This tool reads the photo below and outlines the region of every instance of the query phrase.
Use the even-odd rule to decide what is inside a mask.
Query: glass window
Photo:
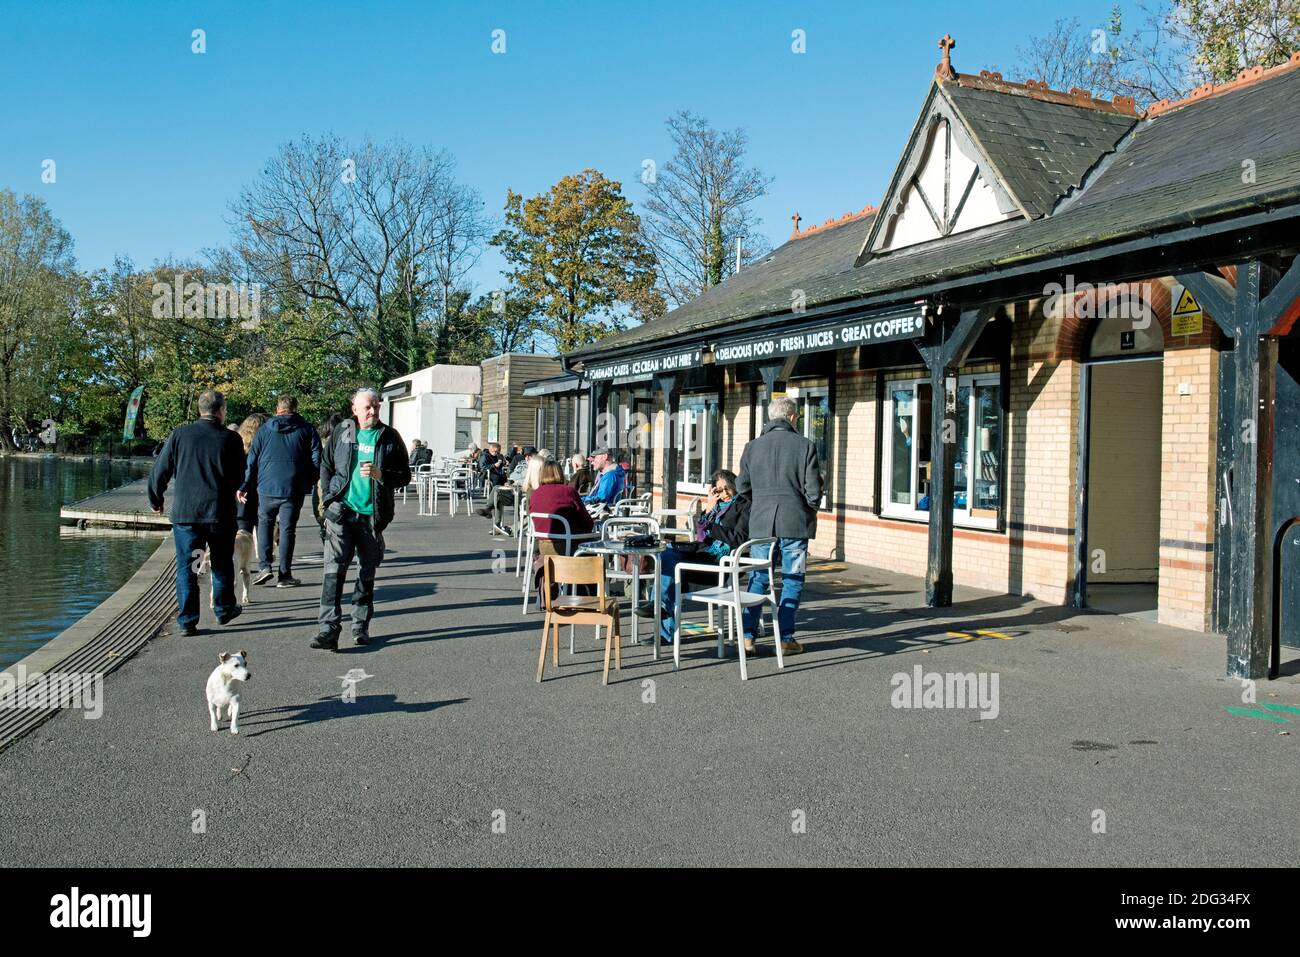
[[[958,378],[957,407],[954,419],[954,479],[952,504],[956,523],[981,527],[996,527],[1000,509],[1002,428],[1000,389],[997,377],[963,376]],[[892,383],[887,396],[886,420],[890,423],[890,434],[884,445],[882,468],[883,514],[893,517],[924,519],[931,506],[930,491],[931,470],[930,437],[932,397],[928,380]]]
[[[821,503],[822,508],[827,507],[829,487],[829,465],[830,461],[829,448],[829,390],[825,387],[818,387],[802,391],[800,398],[802,404],[800,422],[803,434],[814,442],[818,455],[823,492]]]
[[[676,431],[677,448],[679,452],[678,475],[679,486],[684,491],[703,492],[708,479],[717,468],[720,458],[720,440],[721,436],[719,404],[717,396],[692,394],[680,398]]]

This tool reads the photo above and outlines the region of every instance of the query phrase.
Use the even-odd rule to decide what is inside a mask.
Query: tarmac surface
[[[413,494],[388,532],[370,646],[332,653],[312,650],[321,569],[315,528],[306,517],[298,538],[297,590],[254,587],[254,603],[229,627],[217,626],[205,606],[198,638],[165,632],[106,679],[103,717],[63,712],[0,754],[0,859],[11,865],[112,866],[445,865],[877,865],[1294,866],[1300,859],[1300,685],[1294,660],[1277,682],[1258,681],[1256,705],[1244,703],[1241,683],[1225,679],[1222,638],[960,588],[950,609],[926,610],[920,579],[823,562],[811,573],[797,635],[808,651],[779,672],[769,650],[742,684],[736,659],[717,660],[712,642],[685,644],[681,671],[646,647],[626,646],[622,671],[601,687],[602,646],[580,628],[576,657],[561,643],[561,669],[534,683],[541,615],[522,615],[513,540],[492,540],[483,518],[417,516]],[[895,708],[897,672],[911,680],[915,665],[925,672],[997,674],[998,715],[984,720],[975,708]],[[209,732],[203,686],[221,651],[247,650],[253,678],[243,690],[240,736]],[[363,668],[353,704],[342,699],[343,676]]]

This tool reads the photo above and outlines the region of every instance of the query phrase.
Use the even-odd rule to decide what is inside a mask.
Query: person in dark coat
[[[409,458],[410,466],[413,470],[423,465],[432,464],[433,456],[432,450],[420,439],[414,440],[412,450]]]
[[[798,407],[792,399],[782,396],[769,405],[769,418],[759,437],[748,443],[742,454],[738,493],[752,496],[749,524],[751,538],[774,538],[783,573],[778,618],[783,654],[798,654],[804,649],[794,640],[796,611],[799,605],[806,573],[808,541],[815,536],[822,491],[820,465],[815,443],[797,431]],[[762,611],[761,604],[746,607],[742,621],[747,653],[752,650]],[[766,571],[751,572],[748,591],[765,592],[769,585]],[[753,548],[753,557],[766,558],[771,546],[758,545]]]
[[[326,533],[323,576],[317,634],[310,647],[337,652],[341,621],[341,599],[347,571],[355,554],[359,565],[351,602],[352,637],[357,646],[369,643],[368,629],[373,613],[375,575],[383,557],[383,531],[394,517],[394,493],[412,481],[406,447],[398,431],[379,421],[379,395],[374,389],[362,388],[352,398],[353,417],[343,420],[334,430],[321,457],[320,476]]]
[[[489,484],[494,488],[505,483],[508,473],[506,468],[507,462],[501,452],[500,444],[491,441],[487,447],[480,453],[479,466],[485,473]]]
[[[302,583],[291,574],[296,528],[304,497],[310,492],[320,471],[321,447],[317,431],[297,413],[297,400],[291,396],[282,396],[277,401],[276,414],[259,429],[249,450],[245,475],[240,494],[242,499],[255,492],[258,497],[258,538],[260,571],[253,584],[267,584],[274,577],[270,559],[274,527],[278,521],[280,533],[280,548],[277,587],[290,587]]]
[[[661,642],[671,646],[675,627],[675,569],[683,563],[716,565],[726,555],[749,539],[750,499],[737,493],[737,477],[733,472],[723,469],[715,472],[711,479],[709,492],[702,502],[702,512],[695,521],[692,541],[674,543],[660,556]],[[682,583],[703,583],[702,573],[692,573]],[[654,609],[650,607],[638,609],[639,613],[651,615]],[[716,584],[715,576],[707,584]]]
[[[572,473],[568,483],[581,495],[588,494],[595,486],[595,474],[590,467],[587,456],[580,452],[575,452],[571,457],[570,461]]]
[[[209,390],[198,396],[199,420],[172,431],[155,460],[148,482],[148,495],[152,512],[163,513],[166,489],[174,479],[176,491],[169,513],[176,552],[176,591],[179,610],[177,620],[183,635],[197,635],[200,609],[197,573],[205,548],[209,549],[214,601],[213,611],[219,623],[225,625],[242,613],[234,592],[233,548],[236,531],[237,491],[244,473],[245,459],[242,441],[237,433],[224,428],[226,408],[222,393]]]

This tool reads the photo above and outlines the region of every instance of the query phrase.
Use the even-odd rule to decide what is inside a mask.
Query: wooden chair
[[[605,628],[605,648],[602,684],[607,686],[611,647],[614,653],[616,671],[621,669],[620,637],[619,632],[620,611],[618,601],[606,598],[604,566],[601,556],[547,556],[544,565],[543,602],[546,614],[543,629],[536,679],[542,681],[548,638],[551,639],[553,666],[558,668],[559,629],[562,624],[601,626]],[[571,588],[580,585],[595,585],[598,593],[594,596],[563,594],[552,598],[552,586],[567,586]]]

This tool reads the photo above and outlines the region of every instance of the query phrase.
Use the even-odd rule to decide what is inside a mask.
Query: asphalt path
[[[580,630],[577,653],[535,684],[540,615],[523,616],[512,542],[490,539],[486,519],[417,516],[413,495],[389,531],[370,646],[332,653],[311,650],[320,583],[319,542],[310,523],[298,535],[300,589],[255,588],[255,602],[228,628],[215,625],[206,607],[198,638],[165,633],[106,679],[104,714],[96,721],[65,711],[0,754],[0,860],[17,865],[238,865],[1085,865],[1294,865],[1300,857],[1295,798],[1300,789],[1300,688],[1293,665],[1281,681],[1258,683],[1256,717],[1226,710],[1243,707],[1241,683],[1224,679],[1221,638],[958,588],[954,607],[934,615],[916,578],[822,563],[810,577],[799,637],[808,650],[779,672],[771,654],[751,662],[751,680],[742,684],[736,659],[717,660],[711,643],[685,645],[682,670],[631,645],[609,687],[600,686],[601,648],[590,629]],[[894,675],[927,672],[998,675],[998,716],[984,720],[975,708],[897,708]],[[247,650],[253,679],[244,690],[240,736],[209,732],[203,687],[220,651]],[[354,703],[343,700],[343,677],[362,668]]]

